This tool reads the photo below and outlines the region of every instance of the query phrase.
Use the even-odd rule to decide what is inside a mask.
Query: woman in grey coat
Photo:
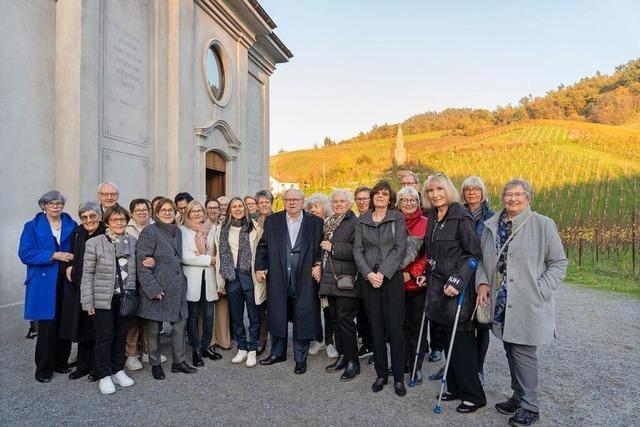
[[[117,204],[105,211],[103,220],[107,227],[104,234],[90,238],[85,245],[84,257],[80,290],[82,308],[92,317],[95,328],[95,363],[100,393],[111,394],[116,391],[115,384],[125,387],[133,386],[134,381],[124,373],[126,336],[129,324],[129,318],[120,315],[120,300],[123,289],[136,289],[136,241],[135,237],[124,235],[130,216],[127,210]]]
[[[530,205],[533,199],[533,190],[526,180],[513,179],[506,184],[501,195],[505,208],[486,221],[481,241],[483,256],[476,273],[477,301],[480,305],[491,304],[491,311],[493,315],[492,330],[496,337],[502,339],[510,369],[513,394],[507,401],[495,405],[498,412],[511,415],[510,424],[516,426],[529,426],[539,419],[537,392],[538,383],[537,346],[551,341],[555,338],[554,293],[559,283],[564,277],[568,263],[555,223],[549,218],[532,211]]]
[[[187,283],[182,268],[182,235],[175,221],[176,209],[173,201],[167,198],[161,198],[154,207],[154,223],[144,228],[140,234],[137,248],[138,266],[138,277],[141,288],[138,316],[148,320],[149,329],[148,344],[153,378],[160,380],[166,378],[161,366],[159,341],[162,322],[167,321],[171,323],[173,328],[172,337],[173,363],[171,372],[195,373],[196,369],[185,363],[185,329],[188,312],[186,297],[187,291]],[[148,257],[154,258],[155,264],[153,268],[145,267],[141,262]]]

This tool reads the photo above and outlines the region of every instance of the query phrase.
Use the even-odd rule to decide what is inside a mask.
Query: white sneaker
[[[257,363],[256,352],[257,351],[249,351],[247,355],[247,357],[245,365],[246,367],[251,368],[255,367]]]
[[[327,357],[331,359],[333,359],[338,358],[339,354],[334,345],[333,344],[329,344],[326,348]]]
[[[129,377],[124,371],[123,369],[115,374],[111,375],[111,378],[113,383],[121,386],[122,387],[128,387],[134,385],[134,380]]]
[[[149,363],[149,354],[145,353],[143,353],[142,356],[141,361],[144,363]],[[165,363],[167,360],[166,356],[165,356],[161,354],[161,363]]]
[[[99,384],[98,384],[100,392],[105,395],[112,394],[116,392],[116,389],[111,377],[112,376],[107,376],[101,379],[100,378]]]
[[[133,371],[140,370],[143,368],[142,364],[138,358],[136,357],[127,357],[125,364],[125,366],[128,370]]]
[[[312,343],[310,346],[308,353],[311,355],[316,355],[322,350],[326,348],[326,346],[323,342],[319,342],[315,340],[314,339]]]
[[[247,358],[248,352],[245,350],[238,350],[237,354],[232,358],[231,362],[235,364],[238,364],[244,362]]]

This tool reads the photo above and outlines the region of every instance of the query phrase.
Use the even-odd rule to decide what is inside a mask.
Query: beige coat
[[[205,272],[205,292],[206,301],[210,302],[218,300],[216,277],[214,268],[211,264],[211,260],[214,252],[214,238],[218,227],[214,224],[210,229],[207,240],[208,250],[206,254],[202,254],[196,255],[195,232],[187,227],[183,225],[179,227],[182,234],[182,255],[183,271],[187,280],[187,301],[196,302],[200,300],[201,296],[201,288],[202,272]]]
[[[255,304],[258,305],[262,304],[266,299],[266,281],[258,281],[255,274],[255,258],[257,246],[263,233],[263,228],[256,225],[254,220],[254,227],[249,235],[249,239],[251,248],[252,262],[252,277],[254,285],[254,292]],[[216,278],[219,292],[225,293],[226,281],[222,277],[220,273],[220,263],[219,250],[216,254],[216,260],[215,264]],[[219,248],[220,231],[223,226],[219,226],[215,235],[215,243],[217,248]]]
[[[519,230],[509,244],[507,267],[507,295],[504,330],[498,325],[494,325],[493,330],[495,336],[506,342],[535,346],[552,341],[556,336],[555,313],[554,307],[555,301],[554,293],[560,283],[564,278],[568,262],[554,221],[547,217],[534,212],[533,217]],[[491,288],[491,313],[495,312],[495,299],[497,295],[494,273],[497,252],[495,243],[500,211],[485,222],[485,228],[481,237],[482,257],[476,272],[476,290],[480,284],[489,284]],[[527,208],[513,219],[513,231],[533,212],[528,208]]]

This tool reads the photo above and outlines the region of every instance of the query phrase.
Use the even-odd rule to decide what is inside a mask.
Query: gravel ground
[[[137,384],[109,396],[100,395],[96,384],[83,379],[72,382],[62,375],[56,375],[50,384],[39,384],[33,378],[34,341],[23,339],[26,325],[21,323],[18,328],[3,327],[0,339],[3,366],[0,383],[0,425],[67,425],[71,424],[150,425],[240,424],[299,425],[439,425],[445,424],[482,426],[507,425],[507,417],[497,413],[492,405],[511,395],[508,368],[499,340],[492,339],[486,363],[486,388],[488,406],[471,415],[464,416],[455,412],[456,402],[444,402],[441,416],[432,413],[439,384],[433,381],[409,390],[405,398],[395,397],[392,385],[375,395],[369,390],[375,376],[372,366],[364,365],[363,373],[352,382],[339,383],[339,374],[324,373],[324,366],[330,362],[324,354],[309,357],[309,371],[303,376],[293,375],[293,356],[286,363],[250,369],[230,364],[233,351],[225,351],[223,361],[210,361],[194,375],[172,374],[169,365],[165,364],[166,381],[152,380],[149,367],[131,374]],[[557,310],[559,339],[551,345],[539,348],[541,417],[539,425],[638,425],[640,394],[640,301],[621,296],[582,289],[571,285],[562,285],[558,293]],[[438,364],[426,363],[423,372],[427,375],[437,370]]]

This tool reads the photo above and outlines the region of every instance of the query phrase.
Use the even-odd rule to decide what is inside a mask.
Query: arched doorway
[[[206,193],[207,197],[218,197],[226,195],[226,159],[213,150],[206,153]]]

